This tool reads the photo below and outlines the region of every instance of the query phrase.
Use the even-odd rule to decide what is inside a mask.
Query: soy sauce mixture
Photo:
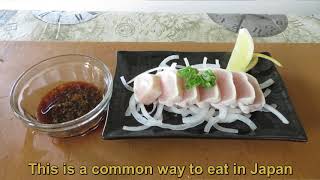
[[[66,122],[77,118],[82,116],[92,110],[102,99],[102,92],[93,84],[85,82],[79,81],[73,81],[71,82],[67,82],[59,85],[47,93],[41,100],[38,106],[37,111],[37,119],[41,122],[50,124]]]

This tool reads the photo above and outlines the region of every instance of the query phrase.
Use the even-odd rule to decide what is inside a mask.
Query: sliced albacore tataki
[[[200,98],[200,95],[197,87],[194,87],[190,89],[184,89],[184,91],[183,96],[181,101],[176,104],[180,106],[182,107],[185,107],[191,105],[192,105],[198,102]]]
[[[144,73],[141,74],[135,78],[134,83],[133,92],[134,90],[134,96],[137,101],[143,104],[147,105],[151,104],[156,101],[161,94],[161,88],[160,79],[159,77],[152,74]]]
[[[215,68],[213,70],[217,78],[216,83],[220,93],[221,99],[218,103],[210,103],[215,107],[217,107],[235,105],[236,103],[236,89],[234,84],[233,81],[232,73],[229,71],[223,69]]]
[[[248,82],[251,84],[254,89],[255,93],[255,98],[253,103],[248,105],[239,104],[239,108],[245,113],[248,113],[260,110],[262,109],[266,102],[265,103],[265,98],[263,93],[256,78],[249,74],[246,74],[248,78]]]
[[[221,98],[220,92],[218,86],[218,84],[215,84],[215,86],[209,88],[199,87],[198,86],[200,96],[199,101],[198,100],[197,104],[199,107],[204,107],[209,105],[213,103],[217,103],[220,102]]]
[[[255,98],[255,91],[253,87],[249,81],[247,76],[246,73],[242,72],[232,72],[234,85],[235,85],[237,96],[237,104],[248,105],[253,103]]]
[[[199,98],[197,104],[200,107],[206,107],[211,104],[220,102],[221,98],[220,92],[218,86],[217,82],[213,87],[206,88],[199,86],[198,85]],[[209,69],[213,71],[213,68]],[[204,71],[204,69],[203,69],[199,71]]]
[[[173,70],[169,69],[157,73],[156,75],[159,77],[160,77],[161,86],[161,90],[162,92],[159,98],[159,103],[163,104],[167,106],[172,106],[177,103],[180,102],[183,98],[184,87],[183,86],[183,79],[182,79],[177,75],[177,71],[172,69]]]

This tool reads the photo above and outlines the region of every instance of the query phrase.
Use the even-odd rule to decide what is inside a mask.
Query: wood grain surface
[[[279,69],[287,87],[291,99],[306,131],[309,141],[306,143],[298,142],[251,140],[174,139],[145,139],[106,141],[101,139],[102,124],[97,130],[86,136],[64,139],[55,139],[38,133],[24,126],[12,113],[9,103],[10,90],[14,82],[21,73],[37,62],[56,55],[75,53],[93,56],[105,62],[114,73],[116,65],[116,52],[120,50],[159,50],[182,51],[231,51],[234,44],[211,44],[181,43],[112,43],[40,42],[0,42],[0,174],[0,180],[37,179],[43,178],[48,179],[104,179],[176,179],[177,176],[164,175],[160,176],[156,170],[156,165],[187,165],[191,163],[203,166],[205,172],[208,165],[221,165],[228,163],[232,168],[233,162],[248,167],[247,176],[232,175],[232,171],[227,175],[192,175],[187,171],[183,175],[182,179],[266,179],[265,175],[253,175],[249,173],[255,162],[267,165],[291,165],[293,169],[293,175],[283,176],[274,175],[271,179],[320,179],[319,167],[320,161],[320,122],[318,117],[320,113],[320,44],[256,44],[255,51],[268,51],[274,57],[282,62],[284,68]],[[81,164],[90,167],[94,165],[150,165],[154,167],[154,175],[136,175],[132,176],[122,175],[89,175],[79,175],[78,171]],[[51,163],[59,166],[59,175],[31,175],[31,169],[28,165],[29,162]],[[76,167],[76,175],[63,175],[62,166],[64,162]]]

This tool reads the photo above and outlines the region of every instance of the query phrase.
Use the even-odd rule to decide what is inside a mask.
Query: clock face
[[[33,15],[39,19],[47,23],[54,24],[76,24],[88,21],[98,16],[99,14],[98,12],[90,11],[32,11]]]
[[[286,16],[284,15],[268,15],[248,14],[208,14],[209,17],[215,22],[223,26],[227,29],[229,30],[237,33],[240,28],[247,28],[251,35],[255,37],[266,37],[273,36],[282,32],[287,28],[288,24],[288,20]]]

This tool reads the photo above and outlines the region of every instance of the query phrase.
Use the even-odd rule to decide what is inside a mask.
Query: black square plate
[[[239,134],[230,134],[221,132],[212,128],[210,133],[204,133],[204,129],[205,123],[190,129],[182,131],[176,131],[164,129],[157,127],[152,127],[146,130],[135,132],[126,131],[121,129],[124,125],[131,126],[136,126],[140,125],[132,116],[126,117],[125,112],[132,93],[125,89],[120,80],[120,77],[123,76],[128,80],[145,71],[152,68],[157,67],[164,58],[170,55],[176,54],[180,56],[181,62],[177,64],[183,64],[183,58],[187,57],[191,64],[197,64],[202,62],[204,56],[208,57],[208,62],[214,63],[218,58],[223,69],[226,66],[231,53],[219,52],[171,52],[167,51],[127,52],[118,52],[116,73],[114,80],[113,94],[110,104],[109,114],[103,132],[103,139],[110,139],[137,138],[154,138],[158,137],[177,138],[217,138],[240,139],[270,139],[300,141],[308,141],[305,132],[298,118],[291,102],[284,84],[274,65],[270,62],[266,60],[262,60],[251,70],[248,73],[252,74],[260,83],[270,78],[276,82],[270,88],[273,92],[266,98],[267,104],[278,104],[277,109],[291,122],[287,125],[283,124],[278,118],[271,113],[263,112],[253,112],[251,119],[258,127],[254,132],[250,132],[247,126],[238,121],[223,126],[228,127],[233,127],[239,129]],[[169,122],[173,124],[181,122],[181,117],[170,113],[164,113],[164,121]]]

